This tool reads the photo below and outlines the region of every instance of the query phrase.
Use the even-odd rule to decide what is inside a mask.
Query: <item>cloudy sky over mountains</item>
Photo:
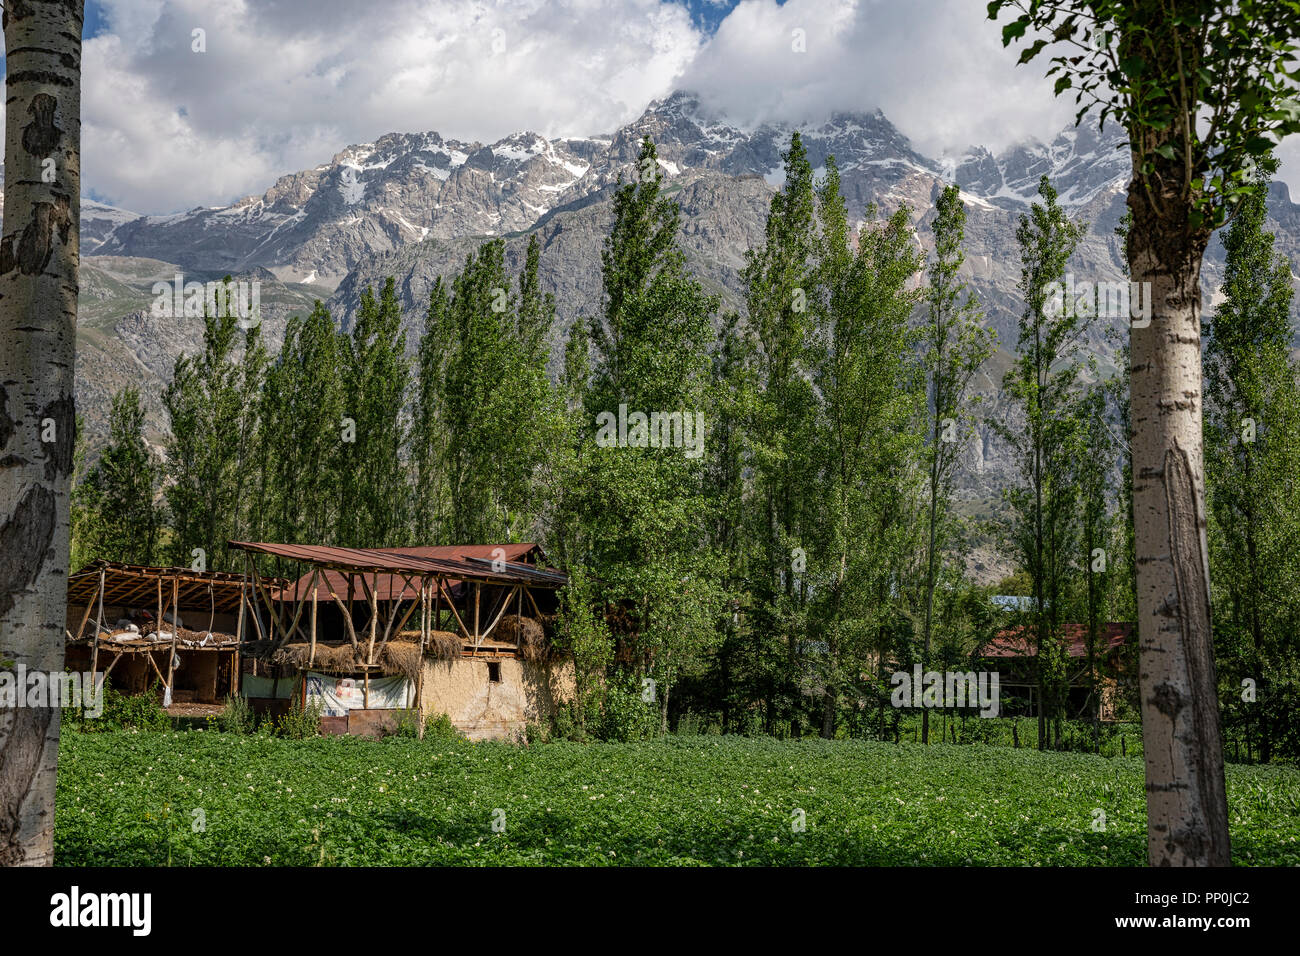
[[[606,133],[641,114],[650,101],[679,88],[697,90],[705,103],[737,123],[818,119],[833,111],[881,108],[921,152],[934,156],[978,143],[996,150],[1030,136],[1048,140],[1073,119],[1070,101],[1054,100],[1040,64],[1018,68],[977,0],[519,0],[88,0],[84,62],[83,183],[92,197],[141,212],[164,213],[260,193],[280,174],[319,165],[348,144],[372,141],[384,132],[426,130],[487,143],[521,129],[562,137]],[[1289,144],[1284,180],[1300,165],[1300,146]],[[206,52],[195,52],[194,30],[202,30]]]

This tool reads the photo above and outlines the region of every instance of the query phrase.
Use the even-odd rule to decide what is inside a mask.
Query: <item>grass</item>
[[[292,740],[211,732],[143,733],[121,732],[63,735],[56,823],[56,860],[63,865],[751,865],[1141,865],[1145,858],[1142,764],[1139,760],[991,747],[697,737],[628,744],[553,743],[526,749],[506,744],[329,738]],[[1300,865],[1300,772],[1288,768],[1228,766],[1233,854],[1243,864]]]

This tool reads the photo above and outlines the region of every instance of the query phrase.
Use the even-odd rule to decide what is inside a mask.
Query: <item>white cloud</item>
[[[135,0],[104,0],[110,30],[85,44],[83,99],[83,183],[98,196],[130,209],[154,213],[220,203],[265,190],[279,175],[315,166],[350,144],[370,141],[387,132],[433,130],[454,138],[487,142],[526,128],[551,136],[605,133],[638,115],[651,99],[688,87],[737,121],[814,120],[834,110],[879,108],[925,153],[936,156],[979,143],[996,150],[1026,138],[1050,139],[1073,119],[1072,100],[1054,98],[1041,62],[1015,67],[1019,47],[1002,48],[999,24],[987,20],[983,2],[952,0],[744,0],[727,15],[713,37],[701,36],[683,5],[655,0]],[[1283,180],[1300,168],[1300,141],[1284,147]],[[207,53],[191,52],[192,30],[204,29]]]
[[[833,111],[879,109],[925,153],[934,155],[980,143],[996,150],[1031,136],[1051,138],[1073,117],[1068,104],[1055,100],[1039,66],[1015,68],[1016,51],[1001,48],[999,25],[986,19],[984,4],[960,0],[910,0],[906,4],[879,0],[792,0],[780,6],[773,0],[743,0],[725,20],[687,72],[682,82],[734,114],[754,121],[812,119]],[[798,31],[802,31],[804,52],[797,52]]]
[[[639,114],[649,100],[668,91],[701,44],[684,8],[649,0],[528,0],[524,2],[315,0],[310,4],[245,0],[109,0],[110,31],[85,43],[83,108],[84,180],[86,187],[125,207],[150,212],[226,202],[238,195],[262,191],[277,175],[317,165],[348,144],[370,141],[389,131],[435,130],[455,138],[489,141],[525,128],[551,135],[607,131]],[[192,52],[192,30],[205,30],[206,53]]]

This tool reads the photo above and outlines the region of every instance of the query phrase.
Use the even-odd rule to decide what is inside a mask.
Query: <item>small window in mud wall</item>
[[[499,662],[492,661],[487,663],[488,669],[488,678],[490,683],[497,683],[501,682],[501,666]]]

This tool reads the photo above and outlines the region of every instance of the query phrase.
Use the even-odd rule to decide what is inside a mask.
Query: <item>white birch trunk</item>
[[[1141,715],[1146,769],[1149,862],[1155,866],[1222,866],[1230,863],[1226,793],[1210,619],[1210,591],[1203,460],[1200,267],[1207,234],[1159,216],[1142,184],[1135,179],[1128,194],[1133,221],[1129,237],[1130,270],[1134,281],[1151,283],[1152,316],[1148,327],[1131,329],[1131,394],[1133,483],[1140,652]],[[1173,195],[1156,196],[1166,210],[1177,208]]]
[[[3,236],[0,240],[0,659],[0,666],[20,665],[48,672],[63,670],[69,542],[69,499],[75,424],[73,393],[79,250],[81,0],[13,0],[4,4],[3,23],[6,53],[5,183]],[[59,713],[55,708],[22,706],[0,710],[0,865],[52,865],[53,833]]]

